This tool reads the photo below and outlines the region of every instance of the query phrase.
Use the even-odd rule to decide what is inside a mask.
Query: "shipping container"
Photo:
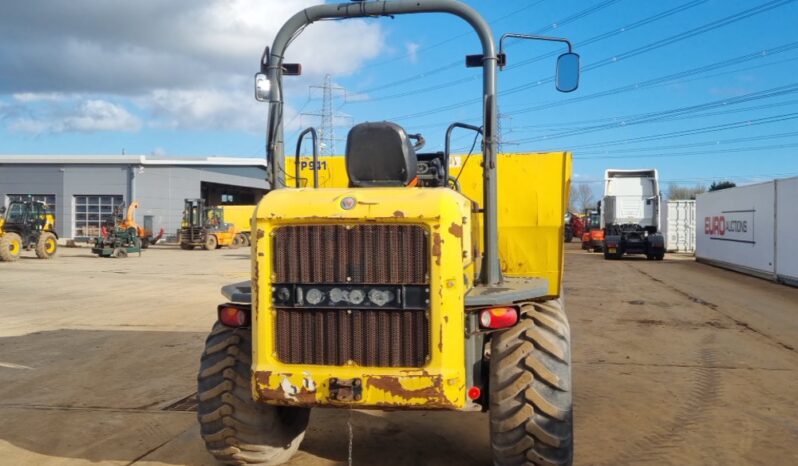
[[[700,194],[697,198],[697,215],[699,223],[696,246],[696,259],[752,274],[768,278],[775,278],[775,182],[768,182]]]
[[[777,226],[776,247],[776,273],[779,280],[798,287],[798,177],[788,179],[776,180],[776,222]]]
[[[695,253],[696,231],[696,200],[669,200],[666,206],[662,213],[663,217],[660,223],[662,227],[665,238],[666,249],[668,252],[691,253]]]

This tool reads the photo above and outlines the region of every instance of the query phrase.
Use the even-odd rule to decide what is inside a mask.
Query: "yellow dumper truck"
[[[198,374],[198,418],[207,450],[220,461],[229,464],[281,464],[300,447],[312,408],[489,411],[490,441],[495,465],[571,465],[573,453],[570,331],[562,300],[563,224],[571,169],[569,153],[497,155],[496,112],[496,70],[506,59],[487,24],[474,9],[454,0],[396,0],[310,6],[287,21],[261,59],[261,73],[256,75],[256,99],[269,102],[268,156],[269,180],[274,189],[261,200],[255,213],[251,281],[223,287],[226,302],[217,307],[218,319],[207,339]],[[483,79],[481,126],[453,123],[447,132],[444,152],[422,153],[423,138],[391,122],[360,123],[349,130],[344,161],[345,181],[324,187],[311,171],[311,183],[288,183],[283,138],[283,75],[298,74],[300,66],[283,62],[289,42],[308,25],[321,20],[389,16],[427,12],[450,13],[471,24],[482,44],[481,53],[466,58],[467,65],[481,68]],[[452,130],[459,128],[482,134],[482,155],[451,157],[448,148]],[[577,88],[578,60],[565,39],[543,38],[568,44],[569,50],[558,59],[557,86],[565,92]],[[300,137],[310,134],[317,154],[315,131],[307,130]],[[317,156],[311,166],[320,170]]]

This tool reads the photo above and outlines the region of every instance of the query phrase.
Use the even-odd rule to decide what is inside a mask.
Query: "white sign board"
[[[701,194],[697,199],[696,258],[722,263],[772,276],[775,271],[775,182],[759,184],[727,189]]]

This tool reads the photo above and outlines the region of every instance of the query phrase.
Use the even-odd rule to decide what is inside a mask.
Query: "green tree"
[[[729,181],[720,181],[718,182],[714,182],[710,185],[709,190],[710,192],[725,189],[736,187],[736,183]]]

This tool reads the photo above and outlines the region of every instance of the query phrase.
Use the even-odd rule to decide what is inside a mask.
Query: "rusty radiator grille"
[[[316,310],[278,309],[276,313],[276,344],[278,357],[283,363],[296,364],[344,365],[350,362],[363,366],[382,367],[422,367],[429,355],[429,322],[423,310],[336,310],[320,309]]]
[[[419,285],[428,283],[428,241],[423,227],[414,225],[301,225],[281,227],[275,230],[273,246],[273,269],[275,276],[272,281],[276,283],[338,283]]]

